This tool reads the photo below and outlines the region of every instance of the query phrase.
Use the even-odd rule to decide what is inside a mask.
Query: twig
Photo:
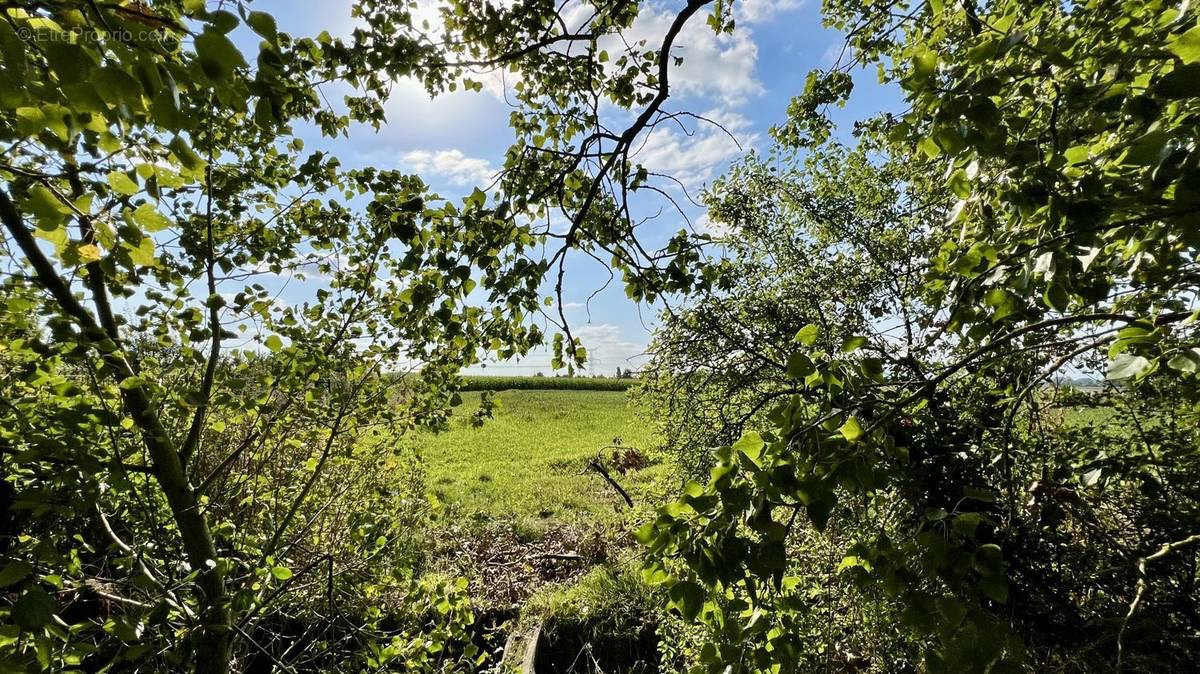
[[[1137,564],[1138,578],[1135,596],[1129,607],[1128,611],[1122,622],[1117,638],[1117,662],[1116,666],[1117,672],[1121,670],[1123,654],[1123,637],[1129,622],[1138,608],[1147,589],[1146,569],[1147,563],[1164,557],[1173,551],[1193,544],[1200,543],[1200,533],[1181,540],[1165,544],[1152,554],[1139,558]]]

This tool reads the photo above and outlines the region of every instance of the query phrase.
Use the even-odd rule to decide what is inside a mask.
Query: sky
[[[671,174],[684,183],[695,199],[733,161],[754,149],[764,151],[770,146],[769,127],[783,121],[789,99],[801,92],[808,70],[833,64],[842,49],[841,35],[820,25],[820,0],[736,0],[734,34],[717,36],[705,25],[703,14],[692,19],[677,39],[675,52],[684,62],[671,71],[671,96],[666,108],[695,112],[720,122],[724,129],[700,122],[690,122],[687,129],[660,127],[647,137],[636,158],[650,170]],[[372,166],[416,172],[440,195],[453,198],[489,184],[513,138],[507,122],[512,108],[503,100],[502,86],[486,86],[483,92],[456,92],[432,100],[416,82],[398,81],[386,106],[389,123],[378,131],[366,126],[353,129],[348,138],[324,139],[315,131],[299,130],[307,149],[325,149],[337,155],[345,167]],[[564,295],[565,309],[573,334],[581,338],[591,361],[586,371],[611,376],[617,368],[636,369],[645,363],[658,308],[628,301],[619,280],[606,286],[610,270],[592,260],[573,255]],[[314,36],[325,30],[335,36],[348,36],[354,26],[349,0],[255,0],[251,8],[274,14],[280,30],[295,36]],[[898,93],[877,83],[873,69],[855,74],[856,89],[849,105],[833,113],[841,136],[847,137],[851,121],[900,107]],[[656,44],[683,3],[679,1],[645,3],[632,31]],[[646,227],[664,237],[688,225],[705,227],[703,208],[685,205],[683,215],[647,203],[648,214],[663,213]],[[495,362],[468,370],[472,374],[552,374],[549,352],[537,351],[519,361]],[[257,50],[253,35],[243,30],[238,46],[250,57]]]

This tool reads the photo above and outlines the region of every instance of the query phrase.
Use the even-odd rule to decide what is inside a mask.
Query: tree
[[[439,425],[457,402],[456,372],[490,350],[502,358],[523,354],[544,337],[533,322],[547,277],[560,299],[555,365],[578,367],[587,357],[560,309],[567,251],[610,256],[634,296],[649,299],[709,283],[688,273],[703,243],[681,232],[658,251],[638,243],[628,195],[661,189],[635,159],[640,136],[679,117],[666,111],[673,40],[708,3],[687,2],[655,49],[621,40],[637,14],[636,3],[593,4],[567,27],[566,8],[538,0],[503,8],[472,0],[447,3],[437,35],[428,36],[406,1],[362,0],[353,9],[361,24],[349,40],[281,34],[273,18],[236,1],[211,8],[197,0],[120,4],[70,0],[26,3],[1,10],[0,212],[7,255],[0,328],[5,338],[0,450],[17,516],[5,523],[5,613],[0,653],[18,668],[100,667],[142,659],[147,667],[223,672],[250,658],[287,659],[329,669],[403,661],[410,670],[452,668],[474,655],[461,630],[470,613],[455,582],[430,589],[409,582],[390,527],[347,504],[394,506],[379,478],[389,436],[416,424]],[[460,86],[481,90],[476,76],[502,69],[521,73],[515,140],[492,198],[478,189],[459,202],[439,198],[416,177],[376,169],[345,170],[334,156],[304,150],[295,129],[307,124],[332,137],[359,123],[379,125],[391,81],[415,76],[434,94]],[[306,301],[279,302],[268,276],[309,277]],[[637,111],[633,122],[615,132],[601,115],[600,98]],[[306,596],[293,579],[324,572],[328,596]],[[240,52],[228,35],[250,29],[261,39],[255,59]],[[332,82],[353,89],[337,107],[325,104],[318,87]],[[394,377],[399,362],[421,362],[419,377]],[[318,632],[284,630],[293,615],[310,621]],[[730,29],[727,10],[717,8],[711,22],[718,31]],[[564,234],[548,226],[554,212],[571,223]],[[58,602],[61,594],[83,607],[74,615]],[[439,601],[412,600],[430,591]]]
[[[826,663],[845,654],[829,636],[804,631],[810,606],[797,556],[813,540],[830,543],[830,574],[895,616],[883,633],[898,634],[898,650],[880,650],[867,664],[910,652],[928,671],[1009,671],[1057,667],[1175,669],[1195,658],[1195,524],[1196,282],[1197,217],[1196,12],[1158,2],[826,3],[827,22],[849,34],[850,61],[813,75],[775,136],[787,146],[820,146],[831,131],[823,110],[850,95],[852,67],[873,63],[905,92],[909,110],[864,122],[857,130],[897,162],[933,160],[959,200],[944,222],[931,223],[933,245],[920,288],[921,316],[902,325],[914,335],[901,348],[869,333],[832,350],[819,344],[820,326],[796,334],[789,356],[798,393],[770,411],[770,431],[750,432],[720,451],[708,485],[694,485],[639,532],[651,553],[647,577],[665,584],[676,610],[709,626],[705,662],[711,671],[803,668],[815,646],[824,646]],[[1045,383],[1068,365],[1103,369],[1114,383],[1111,417],[1090,426],[1068,418]],[[1148,596],[1155,599],[1154,620],[1143,617]]]
[[[821,327],[820,342],[830,350],[879,324],[892,333],[880,335],[902,341],[905,335],[895,327],[921,310],[916,294],[929,223],[945,216],[948,206],[944,189],[920,194],[928,167],[921,162],[872,162],[869,151],[832,145],[801,160],[783,153],[768,160],[751,154],[715,183],[704,196],[710,220],[729,231],[722,237],[721,282],[709,292],[693,296],[686,308],[664,311],[638,393],[640,402],[653,408],[665,443],[691,478],[702,479],[711,467],[711,449],[734,442],[744,431],[762,423],[774,402],[796,392],[789,370],[787,343],[809,323]]]
[[[346,171],[323,152],[304,153],[291,125],[312,123],[333,136],[354,121],[377,122],[385,88],[380,74],[362,75],[374,53],[329,39],[294,39],[277,31],[272,17],[236,5],[237,14],[194,2],[128,6],[54,2],[4,9],[0,38],[4,51],[0,212],[10,258],[4,285],[3,328],[6,337],[2,444],[19,516],[6,542],[5,585],[19,593],[8,614],[3,648],[14,663],[53,669],[85,659],[93,667],[147,650],[164,667],[228,672],[233,652],[246,653],[256,629],[286,596],[293,565],[330,557],[329,580],[367,581],[337,549],[304,549],[339,497],[331,477],[359,485],[363,468],[340,464],[338,457],[363,451],[413,423],[436,423],[452,399],[448,381],[492,342],[503,353],[517,353],[541,337],[522,317],[537,306],[536,283],[524,282],[532,267],[522,253],[534,240],[523,228],[497,217],[478,190],[458,205],[429,194],[418,179],[391,171]],[[324,277],[306,303],[278,303],[260,279],[284,273]],[[363,89],[341,115],[323,107],[315,86],[326,79],[355,80]],[[73,617],[47,590],[99,597],[119,610]],[[227,36],[242,22],[263,39],[253,69]],[[400,395],[390,373],[402,359],[426,364]],[[388,63],[392,75],[412,71],[422,51],[414,42],[395,39],[413,53]],[[475,306],[467,297],[478,284],[492,292],[497,308]],[[360,196],[370,202],[359,212],[343,204]]]

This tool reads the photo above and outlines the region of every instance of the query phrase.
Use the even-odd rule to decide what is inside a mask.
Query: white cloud
[[[731,226],[726,224],[713,221],[707,212],[696,218],[694,225],[698,232],[708,234],[718,239],[728,237],[735,229]]]
[[[734,14],[737,25],[762,23],[773,19],[780,15],[800,8],[805,4],[805,0],[738,0],[734,4]]]
[[[589,324],[572,329],[572,335],[579,338],[588,352],[589,366],[599,373],[608,371],[617,367],[637,367],[646,358],[647,344],[629,340],[624,337],[619,326],[611,324]]]
[[[805,0],[740,0],[735,5],[737,22],[746,26],[737,29],[731,34],[716,34],[706,22],[706,14],[700,13],[692,17],[674,41],[672,56],[682,58],[684,62],[677,66],[672,63],[670,72],[672,93],[716,98],[724,105],[738,105],[766,90],[754,75],[758,52],[750,25],[772,19],[779,14],[802,6]],[[645,6],[640,11],[632,26],[620,35],[606,36],[598,41],[597,47],[615,56],[629,48],[636,52],[656,51],[678,12],[665,7]],[[482,83],[484,90],[500,101],[511,102],[514,87],[521,79],[520,74],[502,69],[472,71],[468,76]],[[578,33],[595,11],[590,4],[569,0],[562,11],[565,23]],[[440,19],[432,8],[435,3],[418,3],[418,16],[431,22],[430,35],[436,37],[442,34]],[[416,98],[410,90],[402,93],[405,103]],[[561,52],[572,49],[577,53],[579,47],[551,47]]]
[[[834,41],[824,50],[818,62],[822,68],[832,68],[840,63],[844,64],[853,62],[855,57],[855,50],[844,41]]]
[[[693,16],[675,40],[672,56],[684,59],[680,65],[671,64],[671,92],[673,96],[692,96],[726,107],[737,107],[766,90],[755,74],[758,51],[750,26],[800,5],[804,0],[739,0],[738,28],[731,34],[717,35],[705,22],[703,13]],[[494,120],[503,120],[521,75],[499,69],[484,69],[466,75],[483,84],[484,96],[461,90],[444,93],[432,99],[421,84],[412,78],[402,78],[394,83],[385,108],[391,125],[382,131],[383,135],[426,136],[445,137],[492,125]],[[664,7],[648,6],[643,8],[631,28],[621,36],[609,36],[600,40],[598,47],[614,55],[609,67],[615,67],[616,55],[628,48],[641,52],[657,50],[677,12]],[[434,9],[436,2],[418,2],[417,18],[430,21],[429,35],[435,39],[442,34],[440,19]],[[589,17],[592,11],[588,5],[572,1],[564,11],[567,25],[575,27]]]
[[[419,150],[408,151],[400,158],[410,169],[421,174],[435,174],[445,177],[453,184],[462,186],[469,185],[483,186],[491,182],[497,173],[488,160],[468,156],[458,149],[440,150],[441,151]]]
[[[741,155],[758,140],[758,135],[752,131],[752,122],[744,115],[726,110],[715,110],[704,113],[702,117],[710,121],[680,117],[685,129],[676,124],[660,124],[647,136],[643,145],[637,149],[637,161],[651,171],[672,176],[690,190],[696,189],[711,179],[715,173],[731,160]]]
[[[672,56],[684,59],[679,67],[672,64],[670,74],[673,93],[688,95],[716,97],[725,105],[738,105],[766,90],[754,75],[758,49],[750,30],[736,30],[731,34],[717,35],[705,21],[703,15],[697,15],[688,22],[674,42]],[[625,49],[625,43],[640,51],[657,50],[675,17],[675,13],[664,8],[644,7],[632,26],[624,35],[624,41],[617,37],[601,39],[599,47],[615,54]],[[760,3],[788,3],[796,0],[756,0]]]

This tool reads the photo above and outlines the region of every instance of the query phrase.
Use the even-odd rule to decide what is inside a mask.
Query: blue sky
[[[648,168],[677,176],[695,196],[745,150],[769,148],[768,128],[782,120],[790,97],[800,92],[809,69],[831,65],[842,48],[839,33],[821,27],[819,0],[736,0],[737,27],[732,35],[715,36],[698,15],[678,38],[676,53],[685,61],[672,72],[672,96],[666,107],[673,111],[687,110],[719,120],[737,139],[737,144],[720,129],[703,123],[689,123],[690,136],[675,128],[660,127],[648,137],[637,158]],[[325,149],[337,155],[347,167],[369,165],[417,172],[434,190],[447,197],[469,193],[475,186],[487,186],[513,137],[506,123],[511,109],[502,99],[502,82],[498,79],[480,93],[457,92],[432,100],[416,82],[398,82],[387,105],[388,125],[378,132],[368,127],[355,128],[349,138],[323,139],[315,132],[301,132],[308,149]],[[658,308],[637,305],[627,300],[619,281],[600,291],[609,277],[607,268],[576,255],[573,259],[565,299],[572,332],[584,340],[596,373],[610,374],[617,368],[638,367],[644,360]],[[252,7],[275,15],[280,29],[295,36],[316,35],[325,30],[336,36],[346,36],[354,27],[349,0],[257,0]],[[850,105],[834,114],[846,136],[851,121],[898,107],[898,94],[877,84],[873,69],[856,74],[856,91]],[[632,31],[655,44],[682,3],[677,1],[646,3]],[[537,352],[519,362],[491,363],[484,370],[493,374],[551,373],[549,353]],[[687,224],[679,213],[661,209],[662,204],[645,203],[643,215],[662,214],[646,227],[650,237],[665,236]],[[248,31],[238,31],[239,46],[252,57],[256,42]],[[704,228],[703,209],[687,207],[685,213],[695,227]]]

